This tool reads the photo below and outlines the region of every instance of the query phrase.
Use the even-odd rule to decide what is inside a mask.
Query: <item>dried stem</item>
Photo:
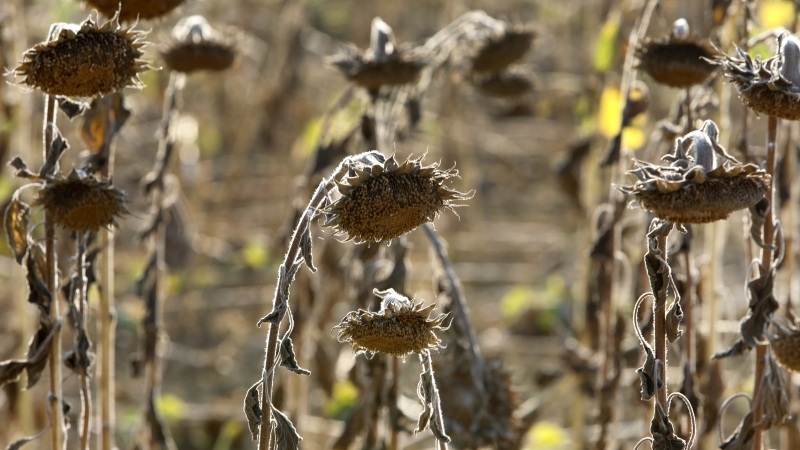
[[[62,375],[61,331],[60,327],[55,327],[49,355],[50,381],[50,389],[52,396],[48,396],[52,415],[51,439],[53,450],[66,449],[66,435],[64,430]],[[46,212],[44,225],[45,233],[46,263],[46,281],[48,290],[52,296],[50,304],[50,319],[53,324],[60,322],[60,313],[58,303],[58,297],[57,262],[55,250],[55,225],[49,213]],[[46,95],[43,134],[44,160],[47,160],[47,156],[53,141],[56,117],[56,101],[54,96]]]
[[[280,326],[280,322],[270,324],[266,345],[265,363],[263,369],[263,381],[261,401],[262,412],[258,450],[266,450],[272,448],[270,441],[271,433],[271,402],[277,346],[278,334]],[[308,205],[293,232],[291,241],[283,262],[279,269],[279,273],[286,273],[298,259],[300,250],[300,244],[303,232],[310,224],[311,220],[315,217],[333,182],[344,174],[349,158],[345,158],[336,169],[329,179],[323,178],[314,193]],[[281,295],[282,286],[277,285],[273,299],[273,311],[279,311],[287,307],[288,299]],[[291,280],[286,280],[286,283],[291,283]],[[285,289],[288,293],[288,285]]]
[[[656,298],[653,312],[654,316],[654,336],[655,358],[663,363],[657,364],[656,370],[660,372],[656,375],[663,381],[663,387],[657,390],[656,400],[667,410],[667,381],[666,377],[667,357],[667,346],[666,348],[667,337],[666,326],[667,298],[662,299]],[[658,247],[662,252],[661,256],[666,264],[668,260],[667,235],[657,236]],[[653,295],[658,295],[655,291]]]
[[[110,226],[100,229],[99,238],[101,267],[99,277],[100,338],[98,344],[100,351],[100,361],[98,374],[100,394],[99,414],[101,423],[101,431],[99,435],[99,448],[103,450],[112,450],[116,447],[114,438],[115,430],[115,368],[114,364],[115,351],[116,312],[114,304],[114,236],[115,232]],[[107,160],[101,170],[101,175],[105,180],[113,176],[113,172],[115,155],[113,141],[113,137],[117,129],[115,114],[108,113],[107,133],[102,144],[108,147],[101,150],[107,155]],[[113,96],[106,96],[102,101],[113,102]]]
[[[389,394],[390,400],[395,403],[389,407],[397,409],[398,408],[397,403],[400,394],[399,390],[400,376],[400,359],[394,355],[391,359],[392,381]],[[393,419],[390,424],[390,450],[399,450],[399,431]]]
[[[771,208],[766,217],[763,233],[764,246],[762,250],[761,263],[761,276],[770,270],[772,263],[772,247],[774,235],[774,177],[776,170],[776,154],[778,123],[778,118],[774,116],[769,116],[768,121],[767,139],[766,143],[767,153],[766,169],[768,174],[772,176],[773,181],[769,186],[765,197],[770,200]],[[755,358],[756,364],[753,398],[757,398],[760,392],[761,384],[765,368],[765,363],[769,349],[767,345],[760,345],[756,347]],[[765,448],[766,436],[763,430],[756,428],[754,438],[753,450],[761,450]],[[757,407],[754,411],[754,423],[759,423],[763,417],[762,409]]]
[[[76,255],[78,271],[78,282],[76,300],[78,303],[78,310],[80,314],[80,325],[84,333],[87,321],[88,309],[87,297],[88,281],[86,274],[86,249],[88,237],[88,233],[79,233],[77,243],[77,250]],[[92,418],[92,400],[88,374],[81,366],[80,375],[80,394],[82,402],[82,407],[80,423],[80,450],[89,450],[89,440]]]
[[[433,410],[433,417],[441,434],[445,435],[446,433],[443,420],[443,413],[438,388],[435,380],[430,351],[426,350],[425,352],[420,354],[420,360],[423,366],[423,372],[429,373],[431,378],[431,402]],[[437,450],[447,450],[447,443],[437,438]]]

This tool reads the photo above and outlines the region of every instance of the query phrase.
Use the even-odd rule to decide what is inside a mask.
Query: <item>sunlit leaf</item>
[[[30,215],[30,206],[21,201],[16,194],[5,210],[4,223],[7,240],[17,262],[21,265],[28,246],[28,230]]]
[[[620,18],[619,14],[611,14],[607,20],[603,25],[601,29],[595,44],[594,55],[594,65],[596,70],[601,73],[610,69],[614,61],[616,53],[616,43],[620,25]]]
[[[637,150],[644,146],[647,141],[647,137],[643,130],[637,127],[626,127],[623,133],[623,146],[630,150]]]

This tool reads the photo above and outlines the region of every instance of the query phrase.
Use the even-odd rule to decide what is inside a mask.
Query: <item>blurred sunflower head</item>
[[[355,239],[359,242],[375,242],[390,241],[411,231],[423,224],[432,221],[445,209],[452,209],[458,205],[454,201],[471,199],[473,192],[462,193],[445,186],[444,182],[459,175],[455,169],[440,170],[438,164],[423,166],[424,155],[416,159],[408,159],[400,165],[393,156],[387,159],[379,152],[370,152],[359,158],[350,160],[347,177],[336,181],[341,196],[325,209],[327,220],[323,226],[332,226],[337,233],[348,233],[348,240]]]
[[[676,140],[674,153],[663,158],[670,166],[660,166],[636,160],[637,169],[631,172],[640,180],[632,186],[621,186],[620,190],[635,197],[641,207],[663,220],[683,224],[700,224],[726,219],[732,212],[753,206],[764,196],[770,184],[771,176],[754,164],[741,164],[730,156],[718,143],[718,127],[711,121],[706,121],[702,128]],[[721,164],[717,164],[717,153],[725,159]],[[693,148],[693,154],[688,153]]]
[[[701,40],[689,32],[688,23],[683,19],[679,19],[674,25],[670,35],[660,40],[647,40],[637,48],[638,67],[647,73],[658,83],[677,88],[686,88],[703,83],[709,79],[717,69],[716,65],[708,60],[718,54],[712,45],[706,40]]]
[[[143,54],[142,49],[146,44],[141,39],[147,33],[140,31],[134,31],[132,26],[124,28],[120,27],[116,14],[112,19],[100,24],[90,16],[79,25],[60,23],[52,25],[47,41],[37,44],[23,54],[23,60],[15,70],[16,75],[25,76],[24,83],[51,95],[73,97],[95,97],[105,95],[129,86],[142,87],[138,74],[150,68],[146,62],[139,59]]]
[[[440,347],[441,340],[436,336],[436,331],[445,331],[450,327],[443,324],[448,315],[443,313],[433,318],[429,318],[430,312],[435,308],[436,304],[423,307],[423,301],[415,303],[392,289],[382,291],[376,290],[372,291],[382,299],[381,309],[376,312],[361,310],[348,313],[334,329],[338,329],[338,341],[352,344],[353,350],[357,353],[382,353],[395,356],[402,356],[412,353],[420,353]]]
[[[163,17],[181,5],[186,0],[87,0],[87,3],[103,14],[110,17],[118,11],[120,21],[128,21],[141,19],[148,20]]]
[[[472,58],[471,67],[473,72],[484,73],[492,73],[499,72],[505,69],[511,64],[521,59],[530,49],[537,33],[530,27],[513,25],[499,21],[498,29],[494,29],[481,40]]]
[[[726,78],[734,83],[744,104],[757,113],[774,116],[788,120],[800,120],[800,40],[784,31],[778,38],[779,53],[763,62],[758,58],[753,59],[749,54],[741,49],[737,49],[737,53],[735,57],[724,55],[719,58],[718,63],[723,66]]]
[[[482,92],[488,95],[496,97],[519,97],[529,92],[533,89],[534,85],[529,75],[523,71],[518,69],[509,69],[504,71],[485,74],[475,74],[470,81]]]
[[[44,208],[54,222],[67,230],[78,232],[96,231],[103,227],[116,224],[116,218],[129,214],[126,204],[128,195],[123,191],[112,187],[110,180],[100,181],[82,171],[73,169],[66,178],[57,178],[50,180],[38,191],[38,195],[33,204]]]
[[[222,71],[232,66],[236,57],[236,45],[233,39],[227,37],[212,28],[203,16],[196,15],[185,18],[178,23],[173,30],[173,38],[165,50],[161,52],[161,56],[168,68],[177,72],[190,73],[196,71]]]
[[[800,332],[794,324],[784,317],[774,317],[773,321],[773,325],[775,333],[770,343],[772,349],[772,353],[776,360],[784,367],[795,372],[800,372]]]

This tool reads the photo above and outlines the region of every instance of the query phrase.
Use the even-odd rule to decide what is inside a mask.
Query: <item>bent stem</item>
[[[760,271],[762,276],[770,270],[772,263],[772,257],[775,225],[774,220],[774,177],[776,169],[776,155],[778,120],[777,116],[769,116],[766,145],[767,151],[766,169],[773,181],[769,186],[765,195],[770,202],[770,209],[766,217],[763,233],[764,246],[762,251]],[[762,387],[761,382],[765,368],[765,363],[769,349],[767,345],[758,345],[755,351],[755,376],[753,394],[753,398],[757,398]],[[763,450],[766,442],[766,437],[763,430],[756,428],[753,443],[753,450]],[[763,417],[762,408],[755,408],[753,417],[754,423],[760,423]]]
[[[258,450],[266,450],[272,448],[271,441],[272,395],[278,336],[280,325],[280,320],[271,322],[266,343],[265,361],[262,373],[262,384],[261,406],[262,412]],[[310,225],[311,220],[316,216],[329,190],[333,185],[333,181],[342,176],[345,172],[349,158],[345,158],[336,169],[329,179],[323,178],[314,193],[292,234],[292,238],[283,262],[279,268],[279,274],[288,272],[292,266],[300,259],[300,245],[303,233]],[[288,292],[288,286],[280,286],[280,281],[290,284],[292,280],[285,280],[279,275],[279,282],[276,288],[273,299],[273,312],[285,311],[288,306],[288,298],[284,298],[281,291]]]
[[[52,449],[57,450],[66,448],[66,437],[62,404],[63,400],[62,375],[61,363],[62,359],[61,348],[62,336],[60,326],[53,329],[53,335],[49,357],[50,379],[50,390],[52,395],[48,397],[53,421],[51,431]],[[48,290],[52,297],[50,303],[50,320],[54,325],[60,321],[60,313],[58,303],[58,297],[57,262],[55,250],[55,225],[50,214],[46,212],[44,225],[45,233],[46,263],[46,281]],[[45,103],[44,136],[44,160],[47,160],[47,156],[53,141],[56,118],[56,102],[54,96],[46,95]]]

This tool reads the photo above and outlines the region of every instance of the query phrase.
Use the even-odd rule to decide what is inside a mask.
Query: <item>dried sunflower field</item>
[[[800,145],[800,0],[411,0],[407,1],[305,0],[5,0],[0,6],[0,191],[5,239],[0,239],[0,448],[67,450],[519,449],[800,450],[800,318],[796,314],[798,159]]]

